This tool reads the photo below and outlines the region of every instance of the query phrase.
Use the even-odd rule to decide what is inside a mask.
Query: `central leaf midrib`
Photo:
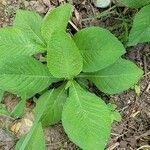
[[[83,109],[83,113],[84,111],[86,116],[87,116],[89,112],[85,109],[84,108],[82,105],[82,102],[81,104],[80,99],[78,95],[79,95],[73,83],[73,86],[75,90],[74,89],[75,93],[75,94],[77,98],[77,100],[81,108],[82,111]]]
[[[58,103],[59,104],[58,102],[61,100],[59,99],[64,90],[65,89],[62,89],[57,96],[56,100],[54,101],[53,102],[52,108],[54,108],[55,104],[57,104]]]
[[[66,56],[65,52],[62,50],[62,55],[64,59],[64,62],[67,70],[67,72],[64,73],[67,74],[67,77],[70,77],[68,70],[69,71],[69,63],[68,63],[68,58]],[[63,48],[62,48],[63,49]]]
[[[85,78],[83,77],[94,78],[103,78],[114,77],[127,76],[132,75],[136,75],[138,73],[133,73],[131,74],[126,74],[112,75],[104,75],[106,76],[102,75],[104,76],[98,75],[81,75],[78,77]]]
[[[74,89],[76,97],[77,97],[77,100],[81,108],[81,110],[84,114],[85,115],[85,119],[91,120],[89,121],[93,123],[93,120],[89,117],[88,116],[89,112],[83,108],[82,103],[81,103],[79,98],[78,93],[74,85],[73,83],[73,85]],[[88,126],[87,126],[88,131],[92,134],[90,135],[96,136],[94,135],[98,136],[95,134],[93,134],[95,133],[88,129],[90,127]]]
[[[37,38],[41,43],[42,44],[45,46],[46,46],[44,42],[42,40],[40,36],[39,38],[39,35],[35,33],[37,32],[34,32],[34,31],[30,26],[29,24],[26,25],[30,28],[30,32],[31,30],[32,32]],[[25,18],[26,22],[29,22],[26,20]]]

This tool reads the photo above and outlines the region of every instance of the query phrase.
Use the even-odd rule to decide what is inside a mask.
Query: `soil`
[[[140,44],[137,46],[129,48],[127,50],[126,58],[134,62],[141,68],[144,70],[144,74],[142,78],[138,84],[141,90],[140,95],[136,94],[135,90],[131,89],[122,93],[118,95],[105,95],[99,92],[94,86],[90,87],[90,90],[94,92],[98,95],[103,97],[106,102],[115,102],[117,106],[117,110],[121,113],[122,117],[122,122],[113,124],[112,132],[106,150],[134,150],[141,149],[146,150],[150,149],[148,145],[150,145],[150,43],[145,44]],[[127,24],[128,29],[132,26],[132,18],[137,11],[121,7],[117,7],[112,14],[100,17],[100,13],[111,8],[111,6],[105,9],[96,8],[91,1],[85,0],[70,0],[70,2],[74,4],[75,8],[74,12],[68,27],[68,31],[73,34],[79,29],[86,27],[93,26],[98,26],[105,27],[118,37],[124,44],[127,42],[125,28]],[[25,9],[32,10],[36,11],[42,15],[45,15],[48,10],[59,5],[65,1],[63,0],[0,0],[0,26],[3,27],[7,26],[11,26],[14,17],[17,9]],[[7,117],[0,117],[0,150],[12,150],[17,140],[21,135],[22,133],[27,132],[32,125],[33,120],[32,115],[27,113],[23,119],[17,120]],[[71,142],[70,142],[68,138],[64,132],[61,124],[59,124],[45,129],[45,136],[47,148],[49,150],[57,150],[61,149],[70,150],[75,150],[80,149]],[[18,101],[17,97],[8,93],[4,96],[4,102],[8,110],[12,110]],[[27,107],[31,106],[31,102],[29,100]],[[28,108],[24,110],[28,112]],[[9,130],[10,125],[11,129]]]

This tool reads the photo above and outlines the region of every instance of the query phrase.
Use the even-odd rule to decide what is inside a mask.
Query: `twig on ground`
[[[71,21],[69,21],[70,25],[77,31],[79,31],[79,30],[75,24]]]
[[[150,148],[150,145],[144,145],[140,147],[137,150],[143,150],[143,148]],[[146,150],[146,149],[145,149]],[[148,150],[148,149],[147,149]]]
[[[145,75],[146,73],[147,74],[147,63],[146,56],[143,56],[144,69]],[[149,76],[146,75],[146,82],[148,77]]]
[[[135,137],[136,139],[137,140],[143,137],[145,137],[149,135],[150,135],[150,130],[149,130],[145,133]]]
[[[116,143],[107,148],[106,150],[113,150],[117,147],[119,146],[119,142]]]
[[[146,89],[147,94],[148,93],[150,89],[150,83],[149,83]]]

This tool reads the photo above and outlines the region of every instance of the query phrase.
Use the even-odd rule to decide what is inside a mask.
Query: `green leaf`
[[[130,33],[129,36],[128,46],[134,46],[138,44],[139,43],[149,42],[150,40],[150,5],[148,5],[144,7],[136,14],[134,19],[132,28]]]
[[[0,103],[0,117],[1,115],[10,116],[10,114],[4,105]]]
[[[0,29],[0,58],[1,58],[14,55],[28,55],[30,56],[34,54],[44,52],[43,50],[45,49],[42,45],[27,35],[26,33],[19,29],[15,28],[4,28]]]
[[[104,150],[111,132],[111,112],[105,103],[99,98],[95,95],[86,91],[83,90],[77,83],[73,83],[71,88],[70,89],[69,93],[69,97],[65,103],[62,115],[62,121],[65,131],[71,140],[77,145],[81,148],[85,150]]]
[[[50,41],[49,40],[51,36],[51,35],[54,31],[63,30],[65,31],[71,14],[72,10],[72,6],[69,4],[66,4],[62,5],[54,9],[49,11],[45,17],[43,21],[43,22],[42,26],[41,31],[43,37],[46,41]]]
[[[125,53],[125,50],[121,42],[112,34],[107,30],[102,28],[96,27],[88,27],[90,28],[86,28],[80,31],[74,36],[74,40],[78,47],[83,57],[84,64],[83,67],[83,71],[86,72],[94,72],[102,69],[114,63],[118,58]]]
[[[144,6],[150,4],[150,0],[120,0],[120,2],[128,7],[133,8],[139,8]]]
[[[42,22],[43,20],[41,16],[35,12],[31,11],[23,10],[17,10],[16,15],[14,22],[14,26],[20,29],[27,34],[28,34],[29,38],[31,38],[35,41],[37,42],[35,43],[42,45],[44,48],[45,46],[45,44],[41,35],[41,30]]]
[[[112,121],[113,122],[115,121],[120,122],[122,118],[119,112],[115,111],[114,112],[113,111],[111,115]]]
[[[45,101],[48,101],[47,106],[47,107],[44,112],[41,120],[39,121],[41,121],[43,126],[53,125],[59,122],[61,119],[62,112],[63,106],[66,100],[67,96],[66,92],[65,94],[65,90],[64,86],[58,88],[53,90],[53,93],[50,89],[50,91],[46,91],[43,95],[42,94],[38,100],[37,100],[35,109],[34,110],[35,116],[36,116],[41,108],[41,107]]]
[[[107,105],[111,112],[112,124],[115,120],[116,121],[120,122],[122,118],[119,112],[115,111],[116,107],[118,107],[114,104],[111,103],[107,104]]]
[[[25,148],[21,148],[23,143],[25,139],[30,133],[30,132],[25,136],[20,139],[15,147],[15,150],[39,150],[37,149],[42,150],[46,150],[45,143],[45,139],[41,123],[38,123],[36,126],[36,127],[33,133],[32,134],[32,135],[28,143]]]
[[[120,59],[112,65],[104,69],[94,73],[89,73],[81,75],[80,76],[80,77],[87,78],[93,82],[99,89],[105,93],[112,94],[114,94],[122,92],[128,89],[138,82],[143,73],[144,72],[133,63],[127,60],[123,59]]]
[[[52,35],[50,40],[48,44],[48,54],[47,58],[49,71],[50,71],[52,75],[58,78],[72,78],[77,75],[82,71],[82,58],[80,53],[77,47],[71,37],[66,33],[62,31],[63,32],[54,32]]]
[[[17,105],[16,105],[14,109],[11,113],[11,116],[18,118],[20,118],[23,114],[26,102],[26,101],[25,97],[24,99],[21,99]]]
[[[70,85],[71,87],[72,81],[73,80],[69,80],[65,86],[65,90],[69,89]]]
[[[2,90],[0,90],[0,101],[1,103],[3,99],[4,91]]]
[[[141,90],[140,86],[136,85],[134,86],[135,94],[136,92],[137,96],[140,96],[141,92]]]
[[[3,89],[1,90],[6,91],[22,96],[26,95],[28,97],[26,98],[33,96],[34,94],[39,92],[45,89],[48,85],[54,81],[55,81],[55,79],[49,72],[46,66],[36,60],[35,59],[28,56],[21,56],[19,57],[8,57],[1,59],[0,60],[0,89]]]
[[[80,86],[85,90],[89,89],[89,81],[87,79],[83,78],[77,78],[77,81]]]

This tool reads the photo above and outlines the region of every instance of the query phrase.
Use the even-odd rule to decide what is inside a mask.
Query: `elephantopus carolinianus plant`
[[[87,80],[92,82],[103,92],[109,94],[119,93],[128,89],[138,82],[143,73],[143,71],[130,61],[120,57],[127,52],[122,44],[114,35],[104,28],[98,27],[91,27],[83,29],[72,36],[66,32],[67,25],[72,11],[72,6],[68,3],[48,12],[44,19],[41,16],[34,12],[22,10],[17,11],[13,26],[13,27],[0,28],[0,88],[1,92],[7,91],[17,95],[22,98],[12,113],[16,117],[21,117],[26,100],[27,99],[32,97],[39,92],[40,96],[36,102],[36,106],[33,111],[35,115],[34,123],[29,133],[21,138],[16,145],[16,150],[33,150],[37,149],[44,150],[45,146],[44,136],[42,127],[56,124],[61,120],[65,131],[70,139],[73,142],[84,150],[102,150],[105,148],[111,132],[111,126],[114,121],[120,121],[121,119],[119,113],[115,110],[116,106],[113,104],[107,104],[93,93],[90,93],[83,82]],[[52,83],[60,82],[60,86],[52,88],[48,88]],[[40,54],[40,57],[39,57],[35,54]],[[44,58],[44,64],[41,58]]]

